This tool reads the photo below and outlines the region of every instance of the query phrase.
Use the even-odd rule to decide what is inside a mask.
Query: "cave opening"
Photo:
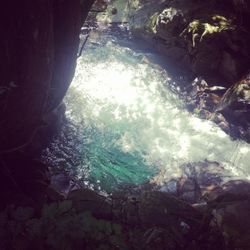
[[[197,174],[203,183],[208,181],[211,185],[237,179],[249,179],[249,173],[247,163],[250,159],[250,148],[246,142],[231,139],[225,132],[210,119],[206,120],[202,119],[196,114],[190,114],[181,95],[185,90],[181,84],[181,77],[176,78],[166,64],[162,64],[162,57],[152,49],[143,47],[143,42],[141,41],[143,49],[139,49],[138,40],[132,39],[128,21],[131,9],[125,11],[128,7],[127,3],[119,1],[115,1],[101,9],[102,5],[94,4],[85,24],[81,29],[79,54],[75,75],[64,101],[66,105],[66,114],[67,122],[60,136],[46,150],[43,157],[45,161],[51,168],[56,184],[63,174],[68,175],[80,186],[103,192],[111,193],[117,190],[149,184],[156,185],[158,189],[167,190],[174,180],[180,180],[184,176],[188,179],[194,179]],[[67,133],[76,138],[69,141]],[[72,188],[69,180],[67,188]],[[191,171],[190,165],[196,170]]]
[[[250,6],[247,0],[210,1],[148,0],[16,0],[3,3],[1,10],[0,74],[0,250],[46,250],[146,249],[173,250],[214,249],[227,250],[250,249],[250,168],[250,105],[250,41],[249,22]]]

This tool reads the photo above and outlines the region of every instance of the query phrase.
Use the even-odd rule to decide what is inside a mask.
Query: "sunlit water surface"
[[[149,63],[142,54],[137,53],[130,49],[122,47],[110,41],[105,44],[97,47],[89,45],[85,49],[83,57],[78,59],[76,73],[72,84],[65,99],[67,107],[67,117],[78,127],[82,128],[81,147],[81,161],[74,168],[79,179],[83,177],[86,182],[97,184],[104,190],[110,190],[122,184],[140,184],[156,175],[161,171],[166,179],[180,174],[179,167],[182,163],[208,160],[217,161],[223,164],[235,175],[247,177],[249,173],[248,167],[250,162],[250,146],[244,142],[234,141],[217,126],[212,122],[199,119],[186,111],[182,102],[167,86],[171,81],[165,71]]]

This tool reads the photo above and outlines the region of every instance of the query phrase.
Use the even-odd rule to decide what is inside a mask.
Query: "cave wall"
[[[81,1],[81,7],[79,0],[27,0],[21,1],[13,0],[5,3],[1,8],[1,27],[0,54],[1,58],[0,65],[0,153],[10,152],[23,147],[31,142],[37,132],[42,126],[47,126],[46,122],[51,113],[59,106],[68,88],[73,76],[76,63],[79,39],[79,34],[81,21],[84,21],[94,0],[86,0]]]

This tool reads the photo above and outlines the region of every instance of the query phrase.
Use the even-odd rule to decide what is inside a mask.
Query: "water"
[[[66,114],[69,120],[81,131],[78,137],[80,141],[79,154],[80,159],[76,165],[72,167],[77,178],[82,179],[87,183],[97,186],[103,190],[109,191],[123,184],[141,184],[161,172],[165,179],[180,175],[179,166],[184,163],[208,160],[220,162],[234,175],[245,178],[249,177],[250,148],[247,143],[233,140],[212,122],[199,119],[186,111],[180,98],[170,90],[171,80],[166,71],[159,66],[150,63],[144,54],[136,52],[131,49],[121,46],[110,40],[98,46],[88,44],[82,57],[78,59],[75,77],[65,99],[67,110]]]

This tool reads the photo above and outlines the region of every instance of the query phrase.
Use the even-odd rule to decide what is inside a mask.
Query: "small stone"
[[[173,194],[177,194],[177,180],[171,180],[169,181],[163,185],[160,189],[161,192],[164,192]]]
[[[116,15],[118,12],[116,8],[113,8],[111,12],[113,14],[111,15]]]

